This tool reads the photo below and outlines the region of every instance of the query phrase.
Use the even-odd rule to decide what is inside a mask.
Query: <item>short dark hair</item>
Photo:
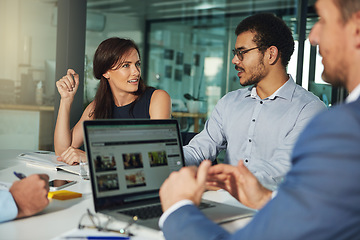
[[[264,52],[268,48],[271,46],[277,47],[280,54],[281,62],[284,67],[287,66],[294,51],[294,40],[290,29],[283,20],[271,13],[261,13],[246,18],[238,24],[235,33],[237,36],[242,33],[249,31],[255,34],[253,41],[258,45],[260,51]]]
[[[345,23],[351,18],[353,14],[359,11],[360,11],[360,1],[358,0],[333,0],[334,3],[338,8],[341,14],[343,22]]]

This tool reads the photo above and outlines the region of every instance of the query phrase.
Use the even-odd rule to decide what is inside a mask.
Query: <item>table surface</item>
[[[11,221],[0,224],[0,239],[52,239],[57,238],[67,232],[76,228],[82,215],[85,214],[87,209],[94,212],[90,181],[81,179],[78,175],[72,174],[62,171],[56,171],[45,168],[27,165],[23,160],[16,158],[21,152],[29,152],[26,150],[0,150],[0,182],[12,182],[18,180],[14,175],[12,171],[17,171],[29,175],[39,173],[45,173],[49,175],[50,179],[69,179],[79,181],[75,184],[69,187],[65,190],[79,192],[84,195],[80,198],[63,201],[51,199],[49,205],[41,212],[31,217]],[[137,239],[163,239],[162,232],[139,226],[135,224],[129,230],[134,233]],[[243,206],[224,191],[209,191],[204,194],[203,198],[226,203],[232,205]],[[252,218],[245,218],[221,225],[226,229],[231,232],[244,226]],[[127,223],[122,222],[117,222],[117,227],[123,228]]]

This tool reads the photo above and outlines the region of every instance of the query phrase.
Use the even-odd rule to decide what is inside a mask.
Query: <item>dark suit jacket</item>
[[[253,239],[277,239],[360,239],[360,98],[356,102],[342,105],[321,113],[312,120],[299,137],[292,154],[292,167],[285,180],[279,189],[277,196],[255,215],[253,219],[247,226],[231,235],[220,227],[209,220],[194,206],[184,206],[172,213],[164,223],[163,230],[166,239]]]

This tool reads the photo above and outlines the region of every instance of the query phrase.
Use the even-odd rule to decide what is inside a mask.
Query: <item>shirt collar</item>
[[[352,91],[346,99],[346,103],[350,103],[357,100],[360,96],[360,84],[358,84],[356,88]]]
[[[270,96],[266,99],[270,99],[272,100],[276,98],[276,97],[280,97],[286,99],[291,99],[292,96],[295,88],[296,86],[296,84],[291,76],[292,75],[289,75],[289,79],[278,89]],[[247,96],[251,96],[253,98],[259,98],[258,95],[256,91],[256,87],[250,87],[249,89],[248,87],[249,93],[248,92]]]

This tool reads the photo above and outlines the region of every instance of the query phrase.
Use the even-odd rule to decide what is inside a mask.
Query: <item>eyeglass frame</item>
[[[253,50],[258,49],[261,47],[256,47],[252,48],[243,50],[237,49],[232,49],[233,54],[234,56],[236,55],[239,60],[242,61],[243,61],[244,57],[244,53],[245,54]]]
[[[118,229],[116,230],[107,228],[107,226],[113,219],[109,216],[107,216],[107,220],[103,226],[101,226],[101,222],[99,218],[96,214],[90,213],[92,212],[88,209],[87,208],[87,212],[81,216],[81,217],[78,224],[78,229],[89,228],[94,228],[98,230],[98,231],[113,232],[122,234],[128,237],[134,236],[134,234],[129,231],[129,228],[138,220],[137,216],[134,216],[128,223],[124,228]],[[89,218],[92,224],[92,226],[88,226],[82,223],[85,217]]]

